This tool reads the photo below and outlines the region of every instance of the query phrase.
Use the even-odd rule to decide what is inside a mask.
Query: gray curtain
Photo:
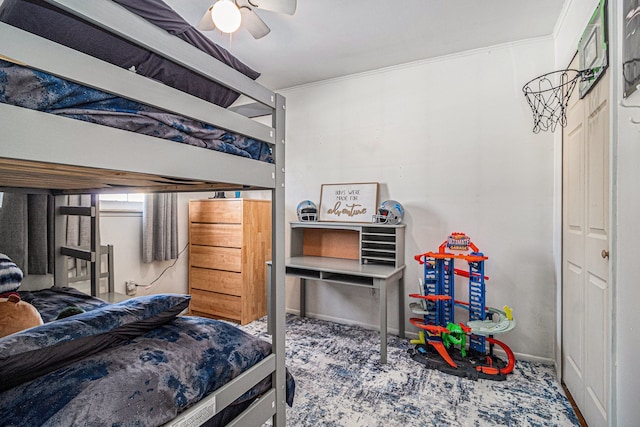
[[[53,231],[53,213],[54,209],[53,197],[43,194],[10,193],[4,192],[3,201],[0,211],[0,253],[4,253],[14,261],[22,270],[24,275],[52,273],[54,264]]]
[[[67,215],[66,220],[66,245],[75,246],[86,248],[90,247],[91,239],[91,218],[89,217],[74,215]],[[70,195],[65,197],[65,205],[70,206],[91,206],[91,195]]]
[[[177,193],[166,193],[164,194],[146,194],[143,206],[143,262],[149,263],[153,261],[163,261],[173,259],[177,259],[178,255],[177,210]]]
[[[88,249],[91,243],[91,217],[73,215],[66,215],[66,235],[65,239],[66,245],[80,247]],[[68,256],[67,265],[71,277],[81,276],[88,273],[88,265],[87,261],[72,258]],[[83,195],[69,195],[65,197],[64,205],[69,206],[91,206],[91,194]]]

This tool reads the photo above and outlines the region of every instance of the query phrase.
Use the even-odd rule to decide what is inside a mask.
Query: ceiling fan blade
[[[291,15],[295,13],[297,5],[297,0],[249,0],[249,3],[253,6],[262,9],[276,12]]]
[[[200,21],[199,22],[196,26],[196,28],[202,31],[211,31],[215,29],[215,25],[212,18],[211,11],[213,6],[210,6],[204,14]]]
[[[270,33],[270,28],[266,24],[254,11],[246,7],[241,7],[240,11],[242,18],[242,26],[249,31],[249,32],[255,39],[259,39],[265,36]]]

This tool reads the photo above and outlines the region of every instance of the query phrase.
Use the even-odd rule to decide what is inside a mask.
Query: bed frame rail
[[[163,192],[274,188],[275,165],[241,157],[103,126],[0,103],[0,117],[4,143],[0,157],[0,187],[54,189],[61,193],[72,194],[98,192],[122,193],[127,192]],[[149,153],[154,153],[151,161],[143,161],[150,158]]]
[[[183,412],[173,420],[164,426],[168,427],[199,426],[205,421],[212,417],[235,400],[260,381],[273,373],[276,369],[275,355],[271,355],[237,377],[231,382],[221,387],[200,401],[197,406]],[[275,414],[275,393],[272,389],[255,402],[234,420],[235,425],[242,426],[260,425],[266,421]],[[243,423],[251,419],[260,423]]]
[[[181,115],[269,143],[273,143],[274,131],[271,127],[161,83],[43,38],[28,32],[0,22],[0,38],[3,42],[0,52],[1,57],[15,63],[43,71],[74,82],[146,104],[168,112]],[[182,49],[188,51],[187,47],[197,49],[187,43],[176,38],[176,41],[183,44]],[[198,51],[210,61],[220,62],[202,52]],[[113,4],[101,1],[89,4]],[[160,30],[144,20],[153,28]],[[256,82],[247,78],[252,84]],[[211,119],[215,116],[215,124]]]

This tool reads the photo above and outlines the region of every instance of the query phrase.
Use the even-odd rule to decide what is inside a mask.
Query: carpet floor
[[[410,358],[407,351],[412,347],[408,340],[391,335],[388,344],[388,364],[380,364],[378,332],[356,327],[288,314],[286,322],[286,363],[296,382],[296,393],[293,408],[287,407],[287,426],[328,426],[365,427],[473,426],[580,426],[578,419],[555,376],[553,365],[517,360],[513,373],[504,381],[466,379],[429,369]],[[249,332],[270,341],[270,336],[266,334],[266,317],[242,327]]]

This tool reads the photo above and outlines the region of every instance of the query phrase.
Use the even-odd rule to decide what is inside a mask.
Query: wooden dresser
[[[189,291],[192,297],[189,311],[195,315],[233,320],[243,325],[267,314],[266,273],[266,261],[271,260],[271,202],[267,200],[245,199],[208,199],[204,200],[191,200],[189,204]]]

